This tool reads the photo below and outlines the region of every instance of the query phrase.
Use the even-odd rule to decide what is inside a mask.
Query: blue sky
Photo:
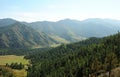
[[[22,21],[26,21],[30,22],[35,21],[42,21],[46,20],[51,21],[57,21],[62,19],[71,18],[69,19],[83,20],[89,18],[108,18],[120,20],[120,0],[0,0],[0,19],[5,18],[11,18],[16,19]]]

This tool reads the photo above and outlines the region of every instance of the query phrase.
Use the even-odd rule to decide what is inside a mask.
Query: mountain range
[[[47,47],[53,45],[64,43],[76,42],[90,37],[102,37],[110,35],[117,33],[120,29],[120,22],[119,20],[105,19],[99,19],[97,18],[93,19],[89,19],[81,21],[76,20],[66,19],[54,22],[46,21],[40,21],[28,23],[26,22],[21,22],[13,19],[7,18],[5,19],[0,19],[0,48],[15,48],[38,47]]]

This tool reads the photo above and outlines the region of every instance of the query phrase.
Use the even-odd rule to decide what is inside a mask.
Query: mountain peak
[[[73,20],[68,18],[66,19],[60,20],[57,22],[67,21],[65,22],[71,21]]]
[[[76,23],[80,22],[80,21],[72,19],[67,19],[69,18],[65,19],[59,21],[57,22],[64,23],[74,23],[72,22]]]
[[[18,21],[11,18],[3,18],[5,19],[0,19],[0,21]]]
[[[5,19],[0,19],[0,27],[8,26],[17,22],[19,22],[15,20],[10,18],[3,18]]]

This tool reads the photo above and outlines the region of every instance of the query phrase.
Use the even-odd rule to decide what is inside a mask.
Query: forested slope
[[[120,66],[120,33],[115,34],[117,35],[113,35],[103,38],[93,38],[77,43],[66,45],[62,45],[56,48],[54,48],[50,50],[45,52],[41,52],[27,56],[25,57],[31,59],[32,67],[31,65],[28,69],[28,77],[64,77],[96,77],[103,73],[108,72],[109,73],[109,77],[111,77],[111,70],[115,68]]]

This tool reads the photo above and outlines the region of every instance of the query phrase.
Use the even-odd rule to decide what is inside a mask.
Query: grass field
[[[10,55],[6,55],[4,56],[0,56],[0,66],[2,66],[6,65],[6,63],[10,64],[13,63],[18,62],[16,63],[21,63],[25,65],[25,67],[27,67],[26,64],[29,64],[29,60],[24,59],[24,56],[20,56]],[[16,77],[26,77],[27,73],[27,71],[25,69],[25,68],[21,70],[18,70],[12,69]]]
[[[24,59],[24,56],[20,56],[10,55],[6,55],[4,56],[0,56],[0,65],[5,65],[6,63],[11,64],[12,62],[15,63],[15,62],[20,63],[20,62],[25,65],[26,64],[30,63],[29,62],[29,60]]]
[[[24,69],[20,70],[13,70],[15,76],[18,77],[26,77],[27,75],[27,71]]]

